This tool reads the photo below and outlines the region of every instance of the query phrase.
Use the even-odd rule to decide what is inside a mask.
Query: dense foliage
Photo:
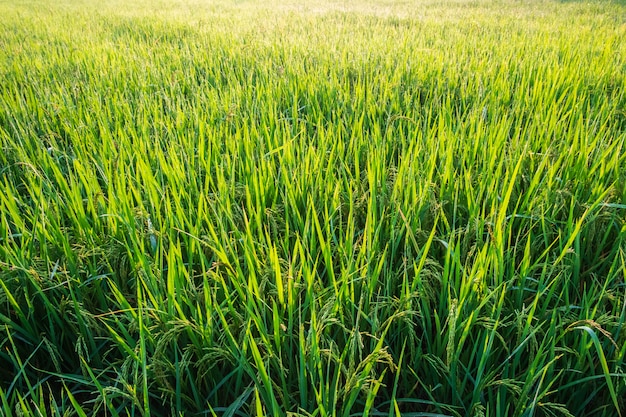
[[[7,415],[193,415],[434,416],[615,416],[626,411],[626,8],[614,2],[369,0],[316,2],[163,0],[146,2],[68,0],[63,2],[0,2],[0,413]]]

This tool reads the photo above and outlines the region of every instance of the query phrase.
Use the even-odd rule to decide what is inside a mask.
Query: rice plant
[[[315,2],[172,0],[129,2],[116,0],[48,2],[0,2],[0,414],[8,416],[243,416],[621,416],[626,414],[626,8],[619,2],[472,0],[372,0]]]

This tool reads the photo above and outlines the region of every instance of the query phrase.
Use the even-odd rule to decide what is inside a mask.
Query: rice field
[[[420,0],[291,1],[265,0],[62,0],[0,1],[0,415],[7,416],[508,416],[626,416],[626,4],[620,1]]]

